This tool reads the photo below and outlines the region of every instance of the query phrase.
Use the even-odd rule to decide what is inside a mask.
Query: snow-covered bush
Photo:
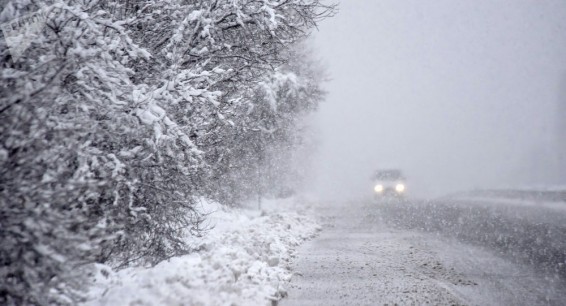
[[[220,139],[217,145],[209,147],[206,156],[208,162],[215,164],[213,175],[210,180],[211,196],[224,203],[232,203],[249,199],[250,194],[254,196],[273,197],[289,196],[301,186],[303,175],[292,165],[297,156],[293,154],[309,144],[303,139],[307,127],[304,122],[305,116],[316,109],[324,94],[321,85],[324,75],[308,50],[301,44],[300,48],[291,49],[288,55],[290,59],[287,63],[261,79],[256,86],[246,95],[236,111],[226,114],[226,118],[237,123],[235,127],[225,126],[219,129],[215,136]]]
[[[296,56],[288,48],[302,40],[317,21],[333,13],[333,7],[324,6],[316,0],[257,1],[247,0],[213,0],[117,1],[61,0],[41,2],[26,0],[7,2],[0,14],[0,24],[40,9],[46,11],[47,21],[17,60],[7,47],[5,39],[0,40],[0,241],[0,304],[30,304],[71,303],[80,298],[78,267],[91,262],[102,262],[124,267],[131,263],[154,264],[164,259],[191,251],[182,238],[186,232],[199,234],[203,217],[194,209],[195,198],[204,193],[214,195],[227,174],[245,179],[229,181],[235,189],[249,183],[248,155],[238,155],[247,150],[259,131],[262,135],[258,150],[249,157],[262,156],[282,140],[292,141],[292,137],[271,137],[277,133],[294,134],[292,119],[301,112],[294,110],[294,104],[315,105],[320,97],[311,97],[316,80],[289,65]],[[241,164],[245,170],[232,171],[232,162]],[[225,152],[230,161],[227,165],[221,152]],[[267,104],[273,110],[265,112]]]

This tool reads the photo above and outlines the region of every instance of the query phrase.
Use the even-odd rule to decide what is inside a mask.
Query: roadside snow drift
[[[273,211],[269,213],[247,210],[230,209],[214,203],[202,202],[202,209],[210,214],[209,219],[213,227],[204,238],[187,238],[199,251],[189,255],[172,258],[151,268],[128,268],[114,273],[109,266],[99,265],[95,268],[95,280],[88,294],[89,299],[86,305],[270,305],[272,301],[278,300],[286,295],[285,287],[291,276],[289,261],[293,254],[295,247],[315,235],[320,228],[313,219],[294,212]]]

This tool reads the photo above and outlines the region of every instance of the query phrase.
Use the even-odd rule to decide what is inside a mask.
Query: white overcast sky
[[[326,64],[331,80],[326,86],[329,92],[327,101],[322,105],[316,121],[322,146],[317,161],[317,189],[325,195],[343,198],[360,194],[372,188],[368,177],[374,169],[394,166],[404,170],[409,180],[409,187],[417,196],[436,196],[448,192],[479,187],[496,187],[556,183],[560,173],[553,161],[556,144],[557,107],[559,99],[566,99],[560,88],[566,87],[566,0],[428,0],[350,0],[341,2],[338,15],[323,22],[315,34],[315,49]]]

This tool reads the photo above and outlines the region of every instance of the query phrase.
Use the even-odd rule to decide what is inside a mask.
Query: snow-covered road
[[[564,305],[566,301],[566,285],[560,270],[550,270],[551,266],[561,268],[555,261],[561,259],[559,252],[566,237],[560,222],[566,215],[558,209],[548,213],[533,211],[521,215],[522,210],[504,209],[494,211],[479,204],[444,202],[408,202],[380,205],[362,201],[327,205],[317,209],[325,228],[320,236],[299,249],[294,266],[296,273],[292,280],[288,298],[282,301],[282,305],[375,305],[379,304],[504,305]],[[528,229],[538,236],[538,241],[533,241],[525,234]],[[532,243],[540,243],[534,249],[530,249]],[[536,252],[542,247],[544,251]],[[489,243],[493,239],[499,241]]]

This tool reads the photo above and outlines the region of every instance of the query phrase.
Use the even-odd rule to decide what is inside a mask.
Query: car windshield
[[[399,180],[403,178],[400,170],[381,170],[376,172],[374,178],[377,180]]]

